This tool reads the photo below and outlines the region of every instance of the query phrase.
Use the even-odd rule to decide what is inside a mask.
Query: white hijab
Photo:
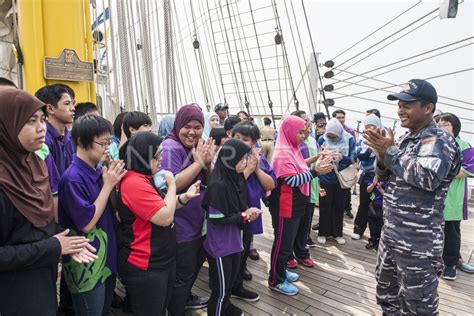
[[[349,141],[352,137],[352,135],[345,131],[341,124],[336,118],[332,118],[327,124],[325,133],[322,137],[324,138],[324,142],[322,146],[323,148],[334,151],[339,151],[344,156],[349,156]],[[338,137],[336,141],[332,141],[327,135],[328,134],[334,135]]]

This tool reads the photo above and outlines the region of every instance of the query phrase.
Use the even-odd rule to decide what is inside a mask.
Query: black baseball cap
[[[215,112],[224,110],[228,110],[229,107],[227,107],[229,106],[222,103],[218,103],[215,107],[214,110]]]
[[[436,105],[438,97],[436,90],[431,83],[425,80],[419,79],[413,79],[406,83],[406,88],[399,93],[391,94],[387,96],[387,99],[392,101],[399,100],[406,102],[412,102],[422,100],[427,101]]]

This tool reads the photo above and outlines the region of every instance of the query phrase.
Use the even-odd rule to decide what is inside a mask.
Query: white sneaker
[[[354,240],[359,240],[361,238],[360,234],[354,233],[352,233],[351,238]]]
[[[317,242],[321,244],[325,244],[326,242],[326,237],[320,236],[318,237],[317,238]]]
[[[336,237],[335,239],[338,244],[342,245],[346,243],[345,239],[342,237]]]

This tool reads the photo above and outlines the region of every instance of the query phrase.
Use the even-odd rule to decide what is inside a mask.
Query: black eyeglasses
[[[110,139],[104,142],[100,142],[94,141],[93,142],[99,145],[103,148],[109,147],[112,143],[113,142],[112,139]]]

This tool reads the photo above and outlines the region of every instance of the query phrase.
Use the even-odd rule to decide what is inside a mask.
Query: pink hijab
[[[296,116],[289,116],[283,120],[280,126],[277,140],[272,160],[272,167],[277,178],[282,178],[308,172],[309,168],[305,162],[296,140],[296,137],[300,130],[304,128],[306,122],[303,119]],[[298,187],[303,195],[309,196],[310,181]]]

